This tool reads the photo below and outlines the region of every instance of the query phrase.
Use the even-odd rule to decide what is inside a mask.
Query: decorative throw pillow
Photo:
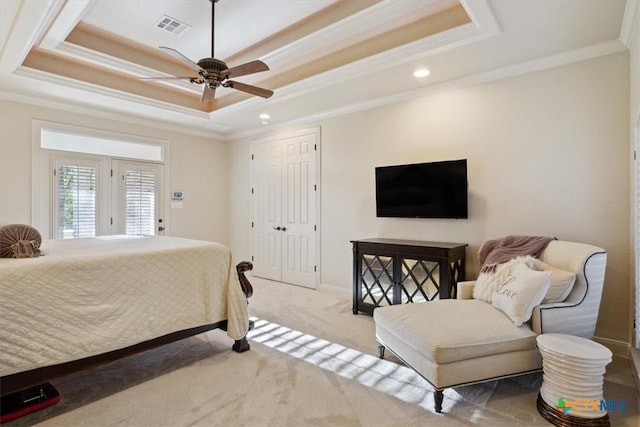
[[[11,258],[15,258],[36,257],[41,255],[40,246],[43,239],[37,229],[29,225],[23,224],[8,224],[0,227],[0,257]]]
[[[543,303],[547,303],[562,302],[567,298],[575,283],[576,277],[575,273],[557,268],[552,265],[543,262],[543,271],[552,271],[551,284],[542,302]]]
[[[481,300],[490,303],[492,302],[492,297],[495,292],[506,280],[516,265],[524,265],[533,270],[542,270],[542,262],[531,256],[520,256],[509,261],[498,265],[493,272],[481,272],[476,281],[473,288],[473,298]]]
[[[551,271],[535,271],[530,269],[523,264],[518,264],[512,270],[506,281],[495,291],[492,297],[492,305],[503,312],[513,321],[517,327],[528,321],[532,317],[533,308],[541,303],[550,285],[552,275]]]

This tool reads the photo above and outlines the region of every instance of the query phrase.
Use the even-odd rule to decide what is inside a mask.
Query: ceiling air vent
[[[156,23],[156,27],[177,35],[181,35],[185,31],[190,28],[190,26],[171,17],[165,15]]]

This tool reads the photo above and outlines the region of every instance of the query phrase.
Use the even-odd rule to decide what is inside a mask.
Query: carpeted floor
[[[427,382],[389,355],[385,360],[378,359],[372,317],[365,315],[352,315],[350,292],[328,293],[252,278],[255,292],[248,307],[257,325],[250,333],[251,351],[239,355],[231,350],[232,341],[221,331],[213,331],[55,381],[61,400],[58,404],[6,424],[10,426],[40,425],[45,426],[308,426],[522,426],[549,425],[536,411],[536,399],[542,376],[537,374],[444,391],[443,414],[434,414],[432,389]],[[626,400],[626,411],[609,413],[613,426],[639,426],[639,403],[626,359],[617,359],[608,367],[604,391],[607,399]]]

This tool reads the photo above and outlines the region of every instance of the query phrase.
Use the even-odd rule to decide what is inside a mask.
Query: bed
[[[230,250],[221,244],[196,240],[159,236],[138,237],[122,236],[108,236],[88,239],[45,240],[40,247],[44,256],[23,259],[0,258],[0,382],[3,395],[79,370],[216,328],[222,328],[234,342],[233,349],[239,353],[249,348],[246,336],[249,326],[247,299],[253,291],[243,272],[252,267],[247,261],[233,266]]]

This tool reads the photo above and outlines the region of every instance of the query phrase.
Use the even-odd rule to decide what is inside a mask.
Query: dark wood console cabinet
[[[389,305],[430,301],[434,299],[455,297],[456,282],[465,280],[465,252],[467,244],[457,243],[435,242],[374,238],[367,239],[351,241],[353,248],[353,313],[363,312],[371,314],[376,307]]]

